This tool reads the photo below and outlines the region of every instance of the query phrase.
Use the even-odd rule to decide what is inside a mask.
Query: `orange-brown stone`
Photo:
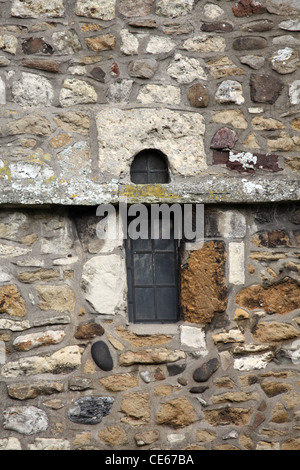
[[[0,313],[5,313],[11,316],[16,317],[22,317],[26,315],[26,305],[24,300],[21,296],[19,291],[16,286],[12,285],[8,285],[0,287]]]
[[[225,262],[226,258],[224,242],[216,241],[210,241],[203,244],[202,249],[191,252],[187,266],[183,266],[181,272],[181,306],[184,321],[200,324],[205,324],[210,323],[213,318],[215,312],[222,312],[226,310],[227,304],[227,294],[225,274]]]
[[[279,314],[284,315],[289,313],[296,309],[300,308],[300,285],[296,280],[286,277],[284,279],[269,286],[265,287],[261,285],[252,285],[241,290],[236,297],[236,303],[242,307],[252,310],[259,309],[264,309],[269,314]]]

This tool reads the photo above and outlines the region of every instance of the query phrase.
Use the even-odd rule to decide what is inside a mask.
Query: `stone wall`
[[[0,390],[0,449],[90,449],[287,450],[300,448],[300,380],[299,376],[300,336],[300,231],[299,184],[300,156],[299,0],[211,0],[104,0],[69,0],[0,1],[0,97],[1,109],[0,204]],[[131,202],[205,202],[205,244],[199,249],[184,242],[181,247],[181,320],[173,325],[133,325],[128,322],[124,240],[98,240],[96,206],[104,202],[118,203],[121,197]],[[128,171],[135,154],[146,148],[155,148],[167,154],[171,180],[168,185],[131,185]]]
[[[284,205],[266,206],[207,206],[205,212],[205,243],[201,250],[186,251],[183,246],[181,281],[182,320],[176,325],[135,325],[128,323],[126,309],[126,277],[124,273],[124,250],[120,242],[102,242],[95,235],[96,217],[93,210],[83,215],[66,208],[56,214],[45,210],[2,210],[0,225],[1,247],[0,338],[6,351],[1,370],[1,448],[44,449],[275,449],[300,449],[300,383],[299,379],[300,335],[299,325],[300,219],[299,205]]]

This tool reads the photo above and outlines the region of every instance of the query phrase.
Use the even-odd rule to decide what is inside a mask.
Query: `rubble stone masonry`
[[[0,391],[0,450],[300,450],[300,437],[300,4],[297,0],[0,0]],[[180,282],[180,320],[173,324],[132,324],[128,319],[125,240],[102,240],[97,237],[97,207],[104,202],[115,205],[125,199],[130,203],[204,203],[204,243],[200,246],[181,241],[178,271]],[[145,149],[155,149],[166,154],[170,175],[169,184],[137,185],[130,182],[130,166],[136,154]]]

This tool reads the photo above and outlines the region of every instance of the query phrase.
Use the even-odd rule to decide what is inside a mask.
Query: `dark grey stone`
[[[105,371],[109,371],[113,369],[113,361],[108,347],[105,342],[101,341],[97,341],[92,345],[91,352],[92,357],[94,361],[97,365],[100,368]]]
[[[211,376],[218,368],[219,367],[219,363],[217,359],[213,358],[194,371],[193,377],[196,382],[204,382],[208,380]]]
[[[183,372],[186,368],[186,364],[184,363],[182,364],[168,364],[167,367],[167,371],[168,369],[169,376],[174,376],[179,374]]]
[[[74,407],[70,409],[67,414],[69,419],[73,422],[83,424],[96,424],[101,422],[103,417],[107,416],[111,411],[111,406],[115,400],[111,397],[83,397],[75,402]]]
[[[194,394],[198,393],[202,393],[206,391],[208,388],[208,386],[196,386],[192,387],[189,391],[191,392],[189,393],[194,393]]]

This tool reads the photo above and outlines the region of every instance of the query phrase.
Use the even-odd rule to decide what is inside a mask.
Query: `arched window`
[[[143,150],[135,156],[134,160],[131,166],[131,171],[130,173],[132,182],[138,184],[159,184],[168,183],[170,179],[169,174],[166,158],[163,153],[157,150]]]
[[[163,238],[161,227],[162,220],[151,220],[150,213],[150,207],[148,207],[149,225],[149,235],[147,239],[132,239],[127,236],[126,245],[127,277],[128,283],[128,301],[129,321],[136,323],[170,323],[178,321],[179,315],[179,295],[178,244],[174,237],[173,229],[170,233],[170,238]],[[169,178],[167,160],[163,153],[153,150],[145,150],[136,155],[131,168],[131,182],[139,184],[169,183]],[[160,235],[156,238],[151,238],[151,224],[158,224]]]

